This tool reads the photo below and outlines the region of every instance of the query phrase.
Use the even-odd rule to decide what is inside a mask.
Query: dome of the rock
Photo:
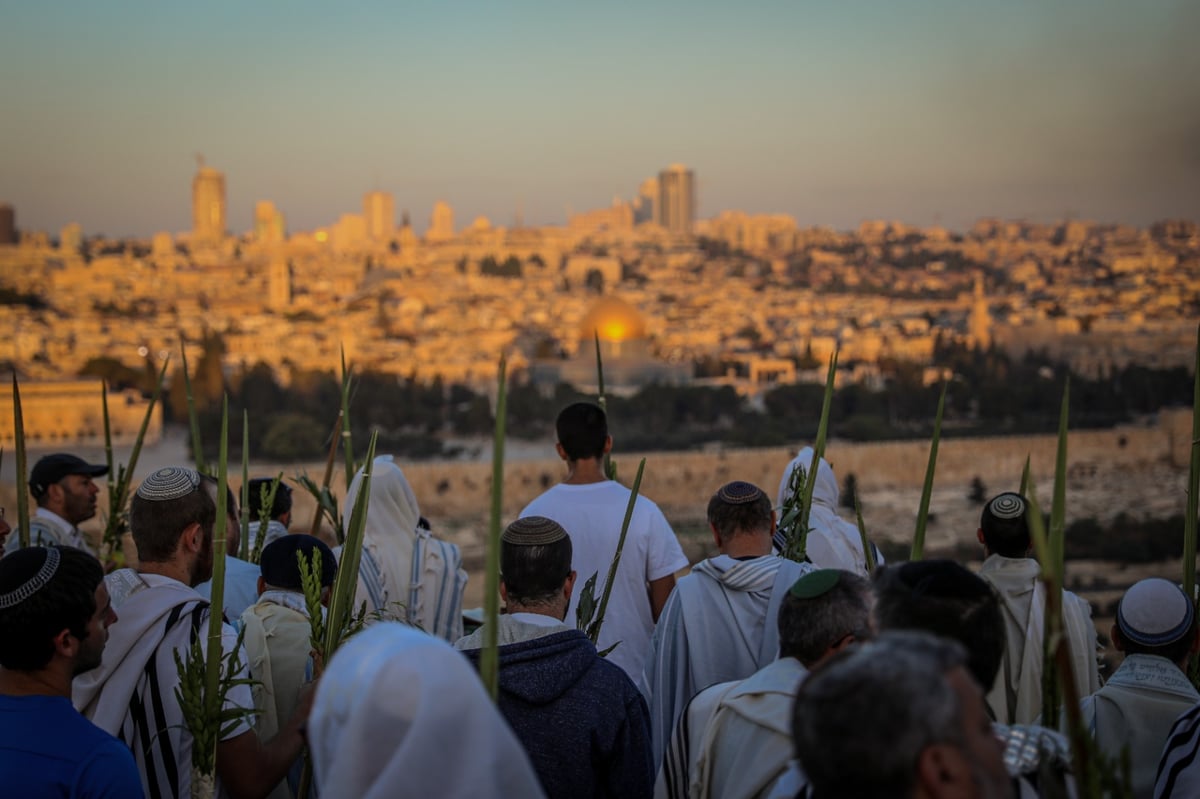
[[[646,338],[646,326],[641,314],[629,303],[614,297],[605,297],[595,303],[584,318],[580,326],[580,341],[591,341],[596,333],[602,342],[618,342],[642,339]]]

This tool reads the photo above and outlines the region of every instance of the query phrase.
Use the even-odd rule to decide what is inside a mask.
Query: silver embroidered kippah
[[[61,556],[59,550],[53,546],[44,549],[47,554],[41,567],[36,574],[13,591],[6,594],[0,594],[0,609],[6,609],[16,606],[30,597],[46,585],[53,577],[57,570],[61,560]]]
[[[565,529],[555,521],[544,517],[536,516],[531,516],[516,520],[507,527],[500,538],[506,543],[522,546],[536,546],[552,544],[567,537]]]
[[[990,503],[989,512],[998,519],[1015,519],[1024,516],[1026,509],[1026,503],[1021,495],[1014,493],[1004,493],[994,498]]]
[[[729,504],[739,505],[754,502],[765,496],[764,492],[753,484],[743,481],[733,481],[721,487],[718,491],[716,496],[721,500]]]
[[[184,467],[165,467],[154,472],[143,481],[137,490],[136,495],[143,499],[151,501],[167,501],[181,498],[193,492],[200,485],[201,479],[199,473],[194,470]]]

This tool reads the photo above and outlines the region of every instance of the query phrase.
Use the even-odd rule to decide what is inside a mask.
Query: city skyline
[[[499,224],[565,224],[568,215],[636,197],[640,181],[677,161],[695,170],[698,219],[729,209],[790,214],[801,224],[852,228],[865,218],[962,228],[978,217],[1053,219],[1066,216],[1143,225],[1160,218],[1200,218],[1200,54],[1187,40],[1200,23],[1195,3],[1161,0],[1138,5],[1074,0],[1053,5],[920,2],[901,9],[878,1],[837,9],[797,3],[616,5],[593,9],[524,3],[506,7],[367,4],[336,10],[301,4],[279,10],[226,3],[194,10],[138,3],[74,7],[69,15],[32,4],[9,9],[0,39],[0,64],[13,79],[0,88],[6,119],[0,134],[0,201],[14,205],[19,228],[54,231],[77,221],[87,234],[138,235],[189,230],[195,151],[227,177],[227,227],[235,234],[253,230],[255,204],[271,200],[293,230],[315,229],[362,210],[364,193],[383,190],[424,231],[436,200],[450,203],[461,227],[480,214]]]

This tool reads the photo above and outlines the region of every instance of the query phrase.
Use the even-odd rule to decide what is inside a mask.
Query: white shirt
[[[654,626],[647,584],[671,575],[689,564],[675,535],[657,504],[640,495],[636,502],[597,646],[600,651],[621,642],[606,658],[622,668],[639,689],[647,693],[643,670]],[[573,550],[572,567],[577,573],[577,580],[566,618],[568,626],[576,626],[576,609],[583,587],[592,574],[598,573],[595,596],[599,603],[617,545],[631,490],[616,482],[607,480],[595,483],[556,485],[532,501],[521,513],[520,517],[543,516],[560,523],[570,536]]]

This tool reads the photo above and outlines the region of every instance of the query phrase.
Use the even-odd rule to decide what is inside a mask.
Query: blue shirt
[[[122,742],[93,724],[76,711],[68,698],[55,696],[0,696],[0,790],[4,795],[29,799],[142,799],[143,791],[139,774],[132,753]]]
[[[256,564],[226,555],[226,566],[224,600],[224,617],[236,625],[240,623],[240,618],[247,608],[257,603],[258,599],[257,581],[261,574],[260,566]],[[195,590],[205,598],[211,600],[211,592],[212,584],[210,580],[196,586]]]

